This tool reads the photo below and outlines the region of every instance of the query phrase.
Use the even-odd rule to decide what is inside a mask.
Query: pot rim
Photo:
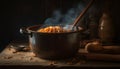
[[[42,24],[40,24],[38,25],[30,26],[25,29],[29,32],[37,33],[46,34],[63,34],[76,33],[84,31],[83,30],[82,26],[81,29],[81,30],[74,31],[66,32],[54,33],[50,33],[42,32],[38,32],[31,29],[34,28],[42,26]]]

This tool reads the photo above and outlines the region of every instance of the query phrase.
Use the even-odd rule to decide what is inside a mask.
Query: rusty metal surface
[[[25,51],[14,52],[14,49],[13,49],[9,47],[10,45],[1,53],[0,54],[0,66],[4,65],[2,66],[12,65],[16,66],[21,65],[28,66],[32,65],[32,66],[36,65],[41,66],[49,66],[64,67],[120,67],[120,63],[118,62],[109,62],[105,61],[107,62],[103,61],[91,61],[84,59],[82,58],[85,58],[81,56],[77,57],[74,57],[69,59],[59,60],[53,60],[55,61],[51,60],[47,60],[36,57],[34,53],[30,51],[23,52]],[[83,49],[80,50],[83,52],[85,52],[85,50]]]

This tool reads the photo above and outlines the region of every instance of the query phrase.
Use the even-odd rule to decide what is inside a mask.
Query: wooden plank
[[[84,57],[80,56],[76,55],[78,56],[72,58],[61,60],[51,61],[53,60],[47,60],[36,57],[35,57],[33,53],[29,51],[27,52],[20,51],[20,52],[13,53],[12,49],[8,47],[1,53],[0,54],[0,66],[3,65],[16,65],[14,66],[19,65],[34,65],[45,66],[49,66],[64,67],[111,67],[109,66],[114,67],[119,67],[120,65],[120,63],[116,62],[114,62],[108,61],[110,62],[104,61],[97,61],[91,60],[93,61],[89,60],[86,60]],[[84,49],[80,49],[79,53],[80,52],[84,52],[85,54],[85,50]]]

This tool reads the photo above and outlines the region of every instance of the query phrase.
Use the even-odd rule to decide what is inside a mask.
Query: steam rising
[[[71,31],[72,27],[71,27],[73,23],[78,16],[78,15],[82,14],[81,13],[88,4],[90,1],[91,0],[81,0],[80,2],[72,7],[68,10],[67,9],[66,13],[63,14],[61,9],[60,11],[59,9],[54,11],[51,17],[46,19],[44,23],[44,25],[48,24],[46,25],[52,25],[50,24],[55,25],[53,24],[57,25],[56,24],[58,25],[63,24],[67,25],[63,27],[65,28],[63,29],[70,29]],[[103,2],[100,0],[96,0],[98,1],[94,3],[93,6],[91,6],[85,15],[81,20],[79,24],[79,26],[85,29],[89,29],[89,26],[90,22],[98,23],[99,22],[99,18],[100,18],[103,6]]]
[[[52,17],[46,19],[44,23],[45,24],[72,24],[76,18],[81,12],[84,8],[84,3],[82,3],[84,2],[80,3],[75,7],[70,8],[66,13],[67,14],[63,14],[62,11],[63,10],[55,10],[52,15]]]

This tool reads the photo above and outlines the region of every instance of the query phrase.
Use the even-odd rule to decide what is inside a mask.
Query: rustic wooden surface
[[[33,53],[29,51],[27,52],[19,51],[21,52],[13,52],[13,49],[9,48],[9,46],[1,53],[0,54],[0,66],[15,65],[13,66],[21,65],[28,66],[32,65],[32,66],[36,65],[41,66],[49,66],[64,67],[120,67],[120,63],[118,62],[104,61],[97,61],[82,59],[78,57],[77,56],[77,60],[76,58],[72,58],[63,60],[58,60],[54,61],[42,59],[35,56],[34,55]],[[84,49],[79,49],[83,52],[84,51],[85,53]]]

